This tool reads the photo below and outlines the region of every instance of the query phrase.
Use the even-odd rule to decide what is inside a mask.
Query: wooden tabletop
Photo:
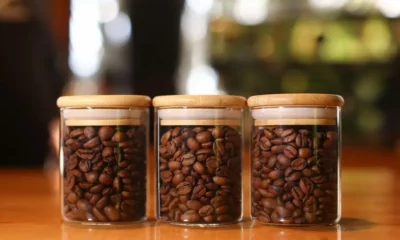
[[[287,227],[271,227],[255,225],[248,220],[249,210],[248,204],[249,189],[245,188],[245,222],[233,226],[213,228],[192,228],[158,224],[154,220],[124,228],[93,228],[73,226],[62,224],[60,218],[60,208],[58,190],[58,169],[37,170],[17,169],[0,169],[0,240],[39,239],[65,240],[76,239],[136,239],[145,240],[188,239],[214,240],[219,239],[237,240],[258,239],[305,239],[309,240],[358,239],[399,239],[400,229],[400,182],[397,178],[400,171],[400,154],[395,155],[394,151],[383,149],[372,149],[352,148],[344,150],[343,159],[342,177],[343,189],[343,213],[341,223],[334,226],[293,228]],[[148,214],[154,219],[154,194],[150,194],[150,200],[148,206]],[[154,192],[154,178],[151,174],[149,192]],[[247,168],[244,175],[247,184],[249,178]],[[155,163],[150,163],[149,169],[153,167]]]

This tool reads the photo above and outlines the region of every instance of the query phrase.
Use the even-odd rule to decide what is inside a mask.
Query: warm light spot
[[[269,0],[237,0],[234,5],[233,10],[233,16],[238,23],[244,25],[256,25],[261,23],[265,21],[267,17],[268,13],[268,6]]]

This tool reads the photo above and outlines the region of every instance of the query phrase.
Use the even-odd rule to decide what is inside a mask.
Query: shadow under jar
[[[328,224],[334,224],[340,220],[341,210],[340,163],[341,141],[341,111],[344,101],[341,96],[325,94],[273,94],[254,96],[249,98],[248,102],[254,122],[251,143],[251,218],[259,222],[269,224],[305,225]]]
[[[126,224],[146,220],[146,170],[148,135],[148,106],[152,103],[148,96],[122,95],[97,96],[76,96],[60,97],[57,103],[60,108],[61,118],[60,151],[61,197],[62,215],[64,222],[98,225]]]
[[[242,152],[243,146],[241,125],[246,98],[238,96],[221,96],[177,95],[175,96],[162,96],[154,98],[153,104],[156,108],[155,120],[158,125],[156,131],[157,180],[157,220],[178,224],[205,225],[217,225],[237,222],[242,220]]]

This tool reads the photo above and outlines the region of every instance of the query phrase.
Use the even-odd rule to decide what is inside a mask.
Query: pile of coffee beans
[[[234,128],[227,126],[186,126],[172,127],[162,126],[159,141],[159,165],[158,214],[161,220],[173,222],[210,224],[215,223],[232,222],[240,220],[242,214],[241,197],[242,193],[241,186],[241,147],[242,143],[239,131]]]
[[[84,126],[82,127],[65,127],[63,134],[64,169],[63,174],[63,187],[64,219],[71,221],[108,222],[125,221],[135,221],[142,220],[145,216],[146,186],[145,182],[146,164],[146,139],[145,128],[141,126]]]
[[[337,130],[335,126],[285,126],[269,127],[254,127],[252,137],[252,191],[251,210],[252,218],[266,223],[285,224],[300,224],[333,223],[338,217],[338,147]]]

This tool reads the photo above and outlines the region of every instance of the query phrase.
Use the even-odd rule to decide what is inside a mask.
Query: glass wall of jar
[[[242,130],[243,109],[245,106],[246,98],[238,96],[216,95],[212,96],[202,95],[177,95],[175,96],[161,96],[154,98],[153,103],[155,108],[156,136],[155,148],[157,159],[157,219],[161,221],[178,224],[201,225],[217,225],[237,222],[242,220],[242,151],[243,147]]]
[[[251,218],[261,223],[274,224],[301,225],[326,224],[333,224],[339,221],[341,212],[340,162],[341,144],[341,111],[344,101],[341,96],[325,94],[274,94],[249,97],[248,102],[254,122],[252,133],[251,152]]]
[[[148,136],[148,117],[151,100],[148,96],[122,95],[104,95],[88,96],[72,96],[60,97],[57,102],[61,115],[60,154],[60,174],[62,217],[65,222],[98,225],[126,224],[146,220],[146,171]]]

